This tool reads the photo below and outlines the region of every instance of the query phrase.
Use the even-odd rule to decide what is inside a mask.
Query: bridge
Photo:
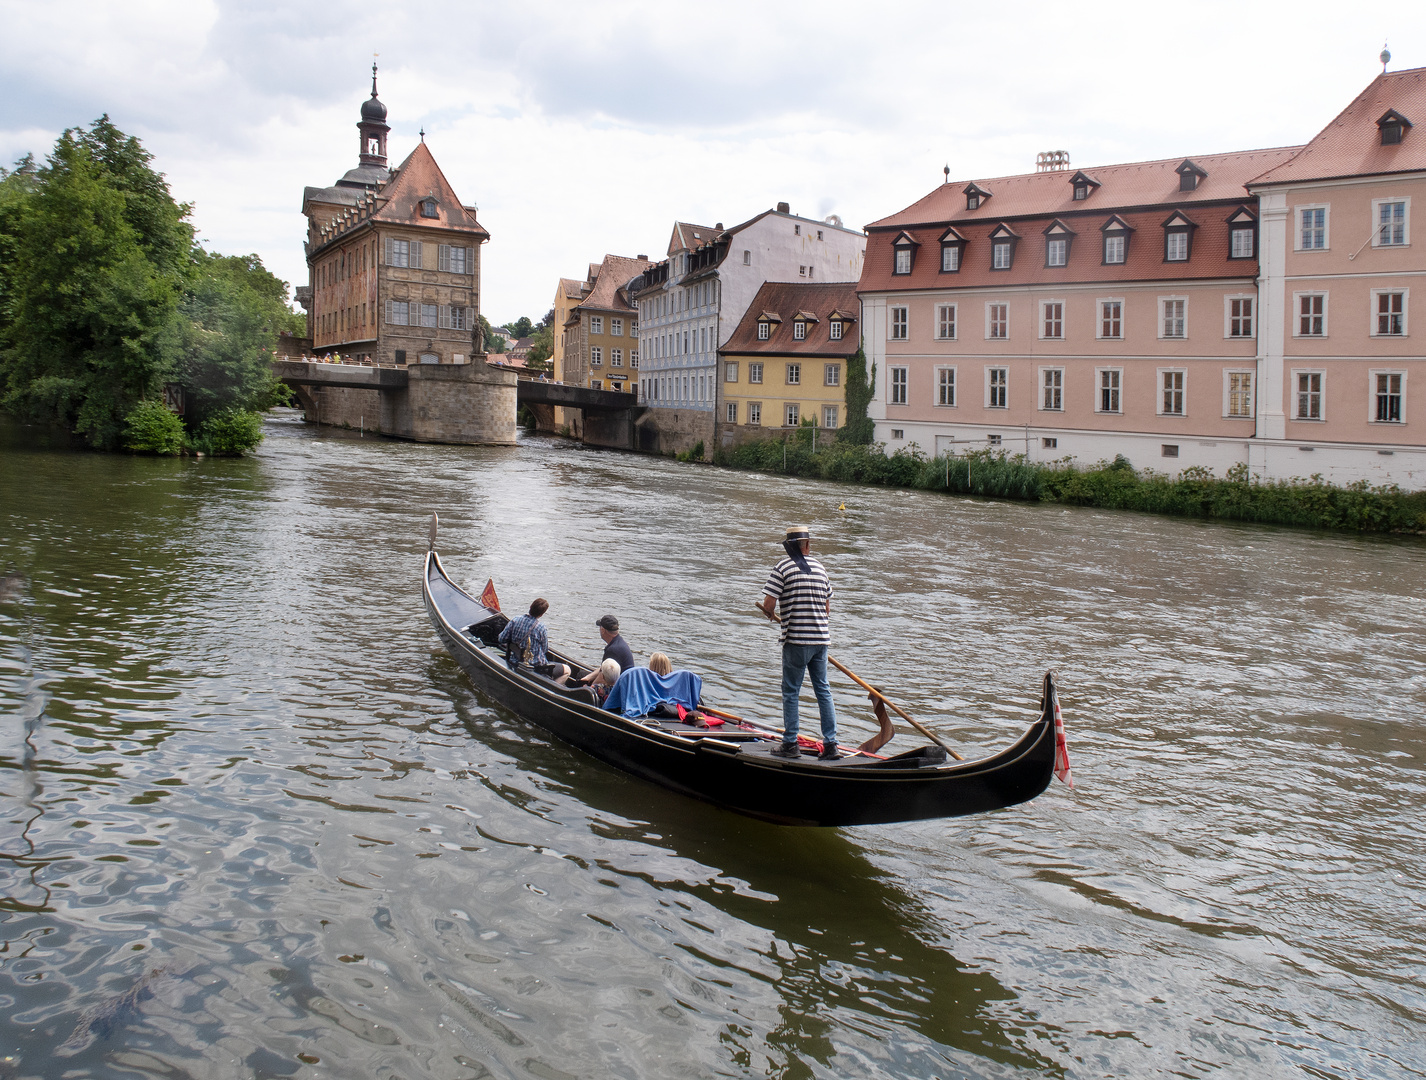
[[[516,371],[479,361],[461,365],[411,365],[403,367],[308,361],[278,360],[273,363],[273,376],[293,388],[310,421],[332,425],[363,429],[417,441],[458,444],[512,444],[515,440],[516,415],[519,405],[532,405],[552,419],[554,406],[582,411],[584,441],[593,445],[637,449],[636,419],[645,411],[631,394],[518,377]]]

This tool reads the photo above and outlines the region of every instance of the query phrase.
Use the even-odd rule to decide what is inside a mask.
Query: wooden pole
[[[955,760],[962,761],[965,759],[940,738],[913,718],[879,691],[829,655],[828,661],[844,674],[883,702],[920,732],[947,751]]]

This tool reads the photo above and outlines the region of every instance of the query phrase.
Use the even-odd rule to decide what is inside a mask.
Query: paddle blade
[[[498,612],[500,611],[500,605],[493,584],[493,579],[489,579],[479,598],[480,603],[488,609]]]
[[[1072,771],[1068,756],[1065,730],[1061,710],[1052,676],[1047,676],[1046,682],[1053,709],[1056,744],[1054,775],[1073,789]]]

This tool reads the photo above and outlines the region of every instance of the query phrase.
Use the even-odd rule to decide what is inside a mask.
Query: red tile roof
[[[676,220],[671,235],[667,254],[671,256],[679,251],[696,249],[710,242],[718,236],[722,230]]]
[[[833,312],[854,312],[860,310],[856,300],[857,287],[855,283],[764,282],[735,331],[720,351],[726,354],[770,354],[777,355],[850,356],[858,350],[860,339],[858,324],[854,321],[845,328],[841,340],[832,340],[828,323]],[[818,321],[808,323],[806,339],[799,341],[793,338],[793,321],[798,314],[813,315]],[[776,316],[770,338],[766,341],[758,340],[758,322],[763,315]]]
[[[378,191],[378,201],[382,204],[373,217],[376,221],[457,230],[481,239],[489,239],[489,233],[477,222],[475,210],[463,206],[425,143],[421,142],[392,174],[392,179]],[[420,202],[428,196],[435,196],[437,218],[421,217]]]
[[[626,294],[624,287],[632,278],[644,272],[650,264],[648,260],[644,259],[607,255],[599,266],[591,293],[576,307],[582,309],[628,312],[636,310]]]
[[[1426,67],[1379,75],[1350,105],[1289,160],[1261,173],[1251,182],[1254,186],[1426,170]],[[1395,145],[1382,146],[1377,121],[1392,108],[1414,125],[1406,130],[1403,140]]]
[[[1029,216],[1051,218],[1079,212],[1108,214],[1124,207],[1189,205],[1193,203],[1246,198],[1245,184],[1252,178],[1288,160],[1301,146],[1192,157],[1191,161],[1207,173],[1194,191],[1180,192],[1178,168],[1186,159],[1178,158],[1082,169],[1098,185],[1085,201],[1073,201],[1072,173],[1067,170],[1033,173],[974,181],[979,188],[990,193],[975,211],[966,210],[965,181],[947,182],[904,210],[865,226],[869,231],[927,224],[953,225],[958,229],[975,222],[997,223],[1001,220]]]

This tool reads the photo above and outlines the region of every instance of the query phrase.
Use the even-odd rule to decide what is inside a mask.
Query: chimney
[[[786,214],[790,214],[789,202],[778,202],[776,208],[778,213]]]
[[[636,260],[643,261],[647,261],[647,254],[640,254],[636,256]]]

